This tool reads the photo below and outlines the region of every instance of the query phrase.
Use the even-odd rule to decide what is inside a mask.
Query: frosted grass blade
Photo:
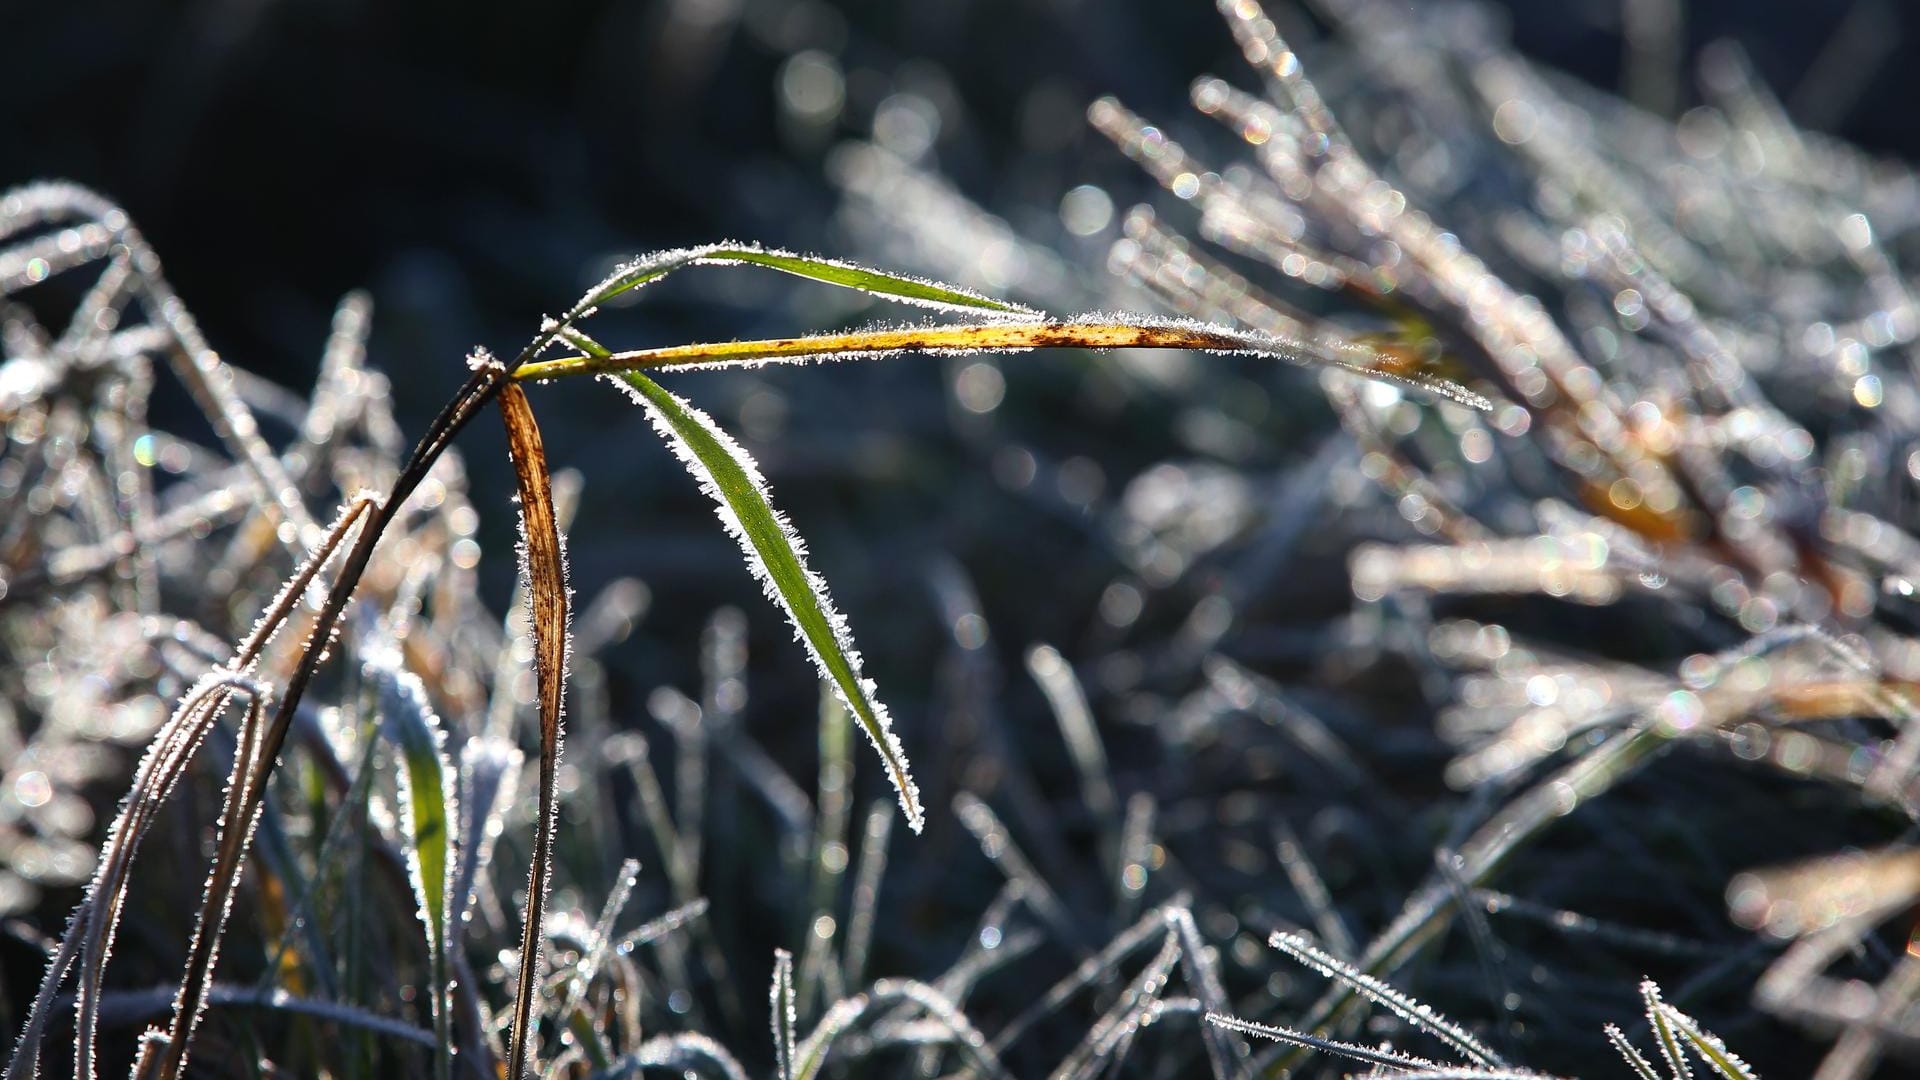
[[[1603,1029],[1610,1044],[1632,1069],[1639,1080],[1661,1080],[1652,1066],[1633,1044],[1628,1041],[1623,1031],[1616,1025],[1609,1023]]]
[[[772,1032],[775,1045],[776,1073],[778,1080],[793,1080],[794,1066],[796,1013],[794,991],[793,954],[783,949],[775,951],[775,962],[770,997]]]
[[[488,870],[496,841],[504,830],[507,810],[511,805],[524,757],[519,748],[504,740],[482,737],[471,740],[462,748],[458,805],[461,812],[457,862],[452,889],[452,943],[457,952],[479,889],[481,875]]]
[[[1331,1053],[1376,1066],[1404,1070],[1439,1068],[1441,1063],[1392,1051],[1379,1050],[1353,1043],[1321,1038],[1307,1033],[1246,1020],[1215,1012],[1208,1012],[1204,1019],[1209,1027],[1221,1028],[1243,1035],[1268,1039],[1316,1051]]]
[[[751,573],[760,580],[767,595],[785,611],[807,649],[841,701],[857,719],[883,759],[909,825],[917,834],[923,827],[925,815],[903,751],[871,681],[861,675],[861,661],[844,620],[831,605],[823,581],[805,565],[805,543],[770,503],[765,482],[752,458],[704,413],[634,370],[620,377],[705,492],[715,500],[723,525],[741,547]]]
[[[407,864],[426,938],[433,982],[431,1001],[436,1036],[435,1075],[442,1080],[452,1076],[451,977],[449,951],[453,923],[449,903],[454,863],[450,850],[450,828],[458,816],[450,783],[454,774],[445,754],[443,729],[417,677],[397,667],[397,654],[368,664],[368,674],[377,688],[383,727],[400,751],[400,802]]]
[[[539,808],[532,857],[509,1054],[508,1077],[519,1080],[532,1062],[538,970],[542,953],[542,924],[551,863],[558,798],[556,783],[562,736],[561,721],[568,649],[568,600],[564,548],[557,522],[541,436],[525,394],[516,384],[507,383],[498,396],[520,494],[523,572],[529,591],[529,617],[534,643],[541,735]]]
[[[1758,1080],[1757,1075],[1747,1063],[1730,1051],[1718,1037],[1702,1029],[1690,1016],[1671,1005],[1663,1002],[1659,1010],[1672,1027],[1673,1031],[1690,1046],[1701,1059],[1726,1080]]]
[[[661,279],[675,271],[692,266],[754,265],[773,269],[813,281],[864,292],[890,300],[938,309],[997,312],[1013,318],[1040,314],[1031,308],[988,297],[962,288],[908,275],[877,271],[848,262],[805,255],[743,243],[722,243],[655,253],[624,265],[587,296],[585,306],[594,306]]]
[[[1506,1064],[1501,1057],[1460,1026],[1437,1012],[1355,966],[1321,949],[1302,936],[1276,931],[1268,938],[1268,944],[1328,978],[1340,981],[1365,998],[1388,1009],[1407,1023],[1438,1039],[1459,1055],[1482,1067],[1499,1068]]]
[[[612,1080],[616,1078],[641,1076],[648,1069],[679,1069],[691,1076],[697,1064],[711,1065],[726,1080],[746,1080],[746,1072],[724,1047],[707,1037],[696,1033],[687,1032],[655,1037],[613,1063],[609,1068],[591,1074],[592,1080]]]
[[[1646,1015],[1658,1048],[1675,1080],[1692,1080],[1692,1068],[1685,1054],[1678,1035],[1672,1026],[1670,1014],[1662,999],[1660,987],[1650,979],[1642,982],[1640,989],[1646,1008]]]
[[[613,353],[568,335],[584,354],[532,361],[514,370],[515,380],[539,381],[580,374],[613,374],[669,369],[706,370],[859,358],[880,358],[905,354],[960,355],[982,352],[1018,352],[1044,348],[1112,349],[1117,348],[1181,349],[1278,358],[1294,364],[1341,368],[1364,376],[1401,383],[1475,409],[1491,410],[1491,403],[1480,394],[1427,373],[1419,361],[1354,343],[1334,345],[1216,324],[1131,314],[1100,313],[1064,321],[1036,320],[873,328],[787,338],[695,344]]]

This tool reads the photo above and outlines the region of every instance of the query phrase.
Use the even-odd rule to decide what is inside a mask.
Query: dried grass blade
[[[1067,321],[999,321],[965,324],[886,327],[786,338],[694,344],[614,353],[583,347],[582,354],[529,362],[514,370],[515,380],[538,381],[583,374],[620,374],[669,369],[705,370],[918,353],[941,355],[1024,351],[1042,348],[1112,349],[1117,348],[1184,349],[1226,354],[1269,356],[1297,364],[1342,368],[1369,377],[1398,381],[1477,409],[1490,409],[1492,404],[1479,394],[1431,375],[1418,362],[1351,343],[1335,348],[1324,342],[1288,338],[1229,326],[1130,314],[1100,314]]]
[[[529,616],[534,639],[541,740],[539,807],[523,929],[519,977],[513,1014],[507,1075],[515,1080],[525,1076],[533,1058],[534,1008],[541,954],[543,914],[551,866],[557,801],[556,776],[561,747],[561,720],[568,651],[569,596],[563,543],[560,536],[540,432],[524,393],[516,384],[505,384],[498,398],[520,494],[523,571],[529,586]]]

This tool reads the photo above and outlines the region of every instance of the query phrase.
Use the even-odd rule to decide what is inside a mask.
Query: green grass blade
[[[705,414],[637,371],[620,376],[686,467],[717,504],[722,523],[741,546],[749,568],[768,594],[787,614],[815,662],[849,711],[856,717],[882,757],[911,828],[919,833],[925,821],[918,794],[902,749],[871,681],[862,677],[860,659],[844,621],[831,605],[822,580],[805,566],[805,543],[769,502],[766,483],[749,455]]]
[[[1664,1058],[1674,1080],[1692,1080],[1692,1070],[1680,1043],[1679,1037],[1673,1028],[1670,1015],[1661,997],[1660,988],[1650,979],[1642,982],[1640,989],[1646,1008],[1646,1014],[1655,1038],[1656,1045]]]
[[[1693,1049],[1698,1056],[1726,1080],[1758,1080],[1758,1076],[1747,1063],[1730,1051],[1718,1037],[1704,1030],[1688,1015],[1671,1005],[1663,1002],[1659,1010],[1672,1026],[1673,1030]]]
[[[420,907],[418,915],[424,928],[433,980],[431,1002],[437,1040],[435,1059],[436,1076],[444,1080],[452,1075],[450,939],[452,924],[449,902],[454,861],[450,841],[452,823],[457,819],[452,769],[444,750],[444,731],[418,678],[398,667],[396,657],[368,664],[368,673],[377,688],[383,729],[400,752],[401,815],[409,876]]]
[[[1009,316],[1030,317],[1040,314],[1031,308],[995,299],[962,288],[912,276],[878,271],[845,261],[808,256],[751,244],[724,243],[655,253],[624,265],[587,296],[581,307],[589,308],[656,281],[682,268],[705,265],[751,265],[769,268],[818,282],[868,293],[884,299],[938,309],[994,312]]]

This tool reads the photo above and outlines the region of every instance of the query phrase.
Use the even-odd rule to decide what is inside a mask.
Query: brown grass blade
[[[1355,341],[1289,338],[1231,326],[1127,314],[1098,314],[1067,321],[998,321],[979,323],[875,328],[784,338],[685,345],[598,355],[576,355],[529,362],[513,371],[516,381],[542,381],[571,375],[608,374],[674,369],[694,370],[886,356],[913,353],[948,355],[1055,348],[1109,349],[1126,348],[1178,349],[1274,357],[1302,365],[1337,367],[1364,375],[1408,384],[1474,408],[1491,408],[1485,397],[1436,375],[1424,362],[1403,352],[1389,353]]]
[[[508,382],[498,398],[518,485],[521,511],[523,573],[529,586],[529,616],[534,643],[541,735],[539,806],[523,930],[520,969],[513,1014],[507,1075],[515,1080],[525,1076],[534,1056],[535,1023],[534,1008],[542,946],[542,922],[552,858],[557,796],[555,781],[561,746],[561,720],[569,644],[569,600],[563,544],[554,510],[547,465],[539,429],[523,390]]]

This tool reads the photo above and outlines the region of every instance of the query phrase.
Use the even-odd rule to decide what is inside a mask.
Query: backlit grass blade
[[[1623,1031],[1616,1025],[1609,1023],[1603,1029],[1610,1044],[1629,1066],[1640,1080],[1661,1080],[1652,1065],[1626,1037]]]
[[[777,1080],[793,1080],[796,1016],[794,989],[793,956],[787,950],[780,949],[775,951],[775,962],[770,998],[771,1021],[775,1050]]]
[[[1664,1006],[1659,986],[1650,979],[1642,982],[1640,989],[1646,1008],[1646,1014],[1658,1048],[1675,1080],[1692,1080],[1692,1069],[1678,1036],[1673,1027],[1670,1014]]]
[[[1700,1028],[1693,1018],[1669,1004],[1662,1002],[1659,1009],[1674,1033],[1688,1044],[1700,1058],[1725,1080],[1757,1080],[1757,1076],[1750,1066],[1737,1055],[1730,1051],[1718,1037]]]
[[[532,381],[584,374],[606,374],[673,369],[703,370],[861,358],[879,358],[911,353],[958,355],[981,352],[1018,352],[1044,348],[1114,349],[1119,348],[1180,349],[1278,358],[1296,364],[1339,368],[1372,378],[1397,382],[1480,410],[1492,408],[1487,398],[1429,372],[1423,360],[1404,352],[1385,352],[1358,344],[1287,338],[1230,326],[1126,314],[1099,314],[1072,320],[998,321],[966,324],[883,327],[786,338],[695,344],[613,353],[585,346],[581,354],[528,362],[514,371],[514,379]]]
[[[449,899],[453,869],[450,847],[451,826],[458,817],[452,787],[453,773],[444,751],[444,732],[417,677],[397,667],[397,657],[369,663],[367,672],[377,689],[383,727],[400,751],[400,786],[401,814],[409,876],[420,907],[418,914],[425,932],[433,981],[431,1001],[437,1044],[435,1058],[436,1076],[443,1080],[452,1076],[451,989],[450,945],[452,921]]]
[[[569,640],[569,616],[564,549],[558,526],[540,433],[525,395],[515,383],[504,385],[499,400],[521,499],[522,557],[529,598],[529,616],[534,644],[541,736],[539,803],[523,931],[519,976],[510,1038],[508,1077],[521,1080],[532,1063],[535,1021],[534,1008],[542,950],[542,924],[551,865],[557,803],[557,769],[561,746],[561,719]]]
[[[706,415],[636,370],[620,376],[656,427],[701,486],[715,500],[722,523],[740,545],[752,574],[760,580],[768,596],[786,612],[801,640],[841,700],[860,723],[884,761],[910,827],[917,833],[923,828],[924,813],[902,749],[871,681],[862,676],[860,658],[845,622],[830,603],[823,581],[805,566],[805,543],[769,502],[767,486],[752,458]]]
[[[939,309],[996,312],[1011,317],[1031,317],[1040,314],[1031,308],[991,298],[972,291],[908,275],[878,271],[843,261],[802,255],[752,244],[724,243],[654,253],[622,266],[586,297],[586,305],[594,306],[656,281],[677,270],[700,265],[752,265],[766,267],[822,283],[864,292],[889,300]]]
[[[1316,1051],[1334,1054],[1379,1067],[1402,1070],[1422,1070],[1440,1067],[1440,1063],[1390,1050],[1374,1048],[1358,1044],[1325,1038],[1283,1027],[1255,1022],[1216,1012],[1209,1012],[1203,1017],[1206,1024],[1243,1035],[1268,1039]]]

